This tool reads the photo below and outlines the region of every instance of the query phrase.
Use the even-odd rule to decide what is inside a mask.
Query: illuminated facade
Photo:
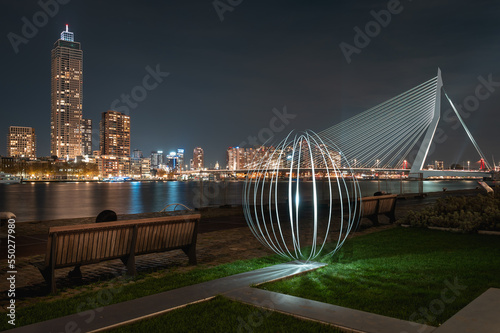
[[[146,179],[150,177],[150,169],[151,163],[149,158],[136,158],[132,157],[130,161],[130,175],[135,179]]]
[[[229,147],[226,153],[226,165],[228,170],[239,170],[244,169],[247,163],[246,162],[246,157],[245,150],[244,148],[236,147]]]
[[[90,119],[82,119],[81,127],[82,139],[82,155],[88,155],[86,156],[92,155],[92,120]]]
[[[28,158],[36,158],[36,137],[34,128],[30,127],[10,126],[7,138],[7,157]]]
[[[184,149],[177,149],[177,153],[175,152],[170,152],[166,157],[166,162],[167,170],[171,172],[178,172],[182,171],[184,167],[183,162],[184,164]]]
[[[229,170],[244,170],[255,167],[262,159],[268,156],[270,147],[260,146],[262,147],[252,148],[229,147],[226,153],[226,168]]]
[[[150,157],[150,164],[151,168],[155,169],[160,168],[165,165],[165,157],[163,153],[163,151],[152,151]]]
[[[202,148],[201,147],[197,147],[193,150],[192,169],[195,170],[200,170],[204,168],[204,152]]]
[[[176,150],[178,151],[177,152],[178,160],[179,171],[181,171],[185,169],[184,162],[184,156],[185,150],[180,148]]]
[[[130,116],[124,114],[116,111],[110,110],[102,113],[100,125],[100,148],[101,156],[105,155],[126,157],[130,157]]]
[[[130,175],[130,157],[126,156],[102,155],[97,158],[99,173],[101,176],[106,178],[111,177],[122,177]]]
[[[74,41],[73,33],[68,31],[68,27],[66,24],[66,31],[61,32],[61,38],[55,42],[51,55],[51,155],[61,158],[73,159],[78,156],[82,156],[82,137],[81,128],[82,124],[83,78],[83,54],[80,43]]]

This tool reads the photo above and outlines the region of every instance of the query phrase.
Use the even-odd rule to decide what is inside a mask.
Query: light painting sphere
[[[299,133],[291,133],[275,147],[258,149],[254,152],[255,156],[248,174],[243,191],[243,205],[246,221],[254,236],[265,246],[282,256],[290,259],[309,261],[324,255],[332,255],[342,246],[350,232],[355,228],[358,222],[361,199],[359,186],[347,160],[333,143],[326,141],[311,130]]]

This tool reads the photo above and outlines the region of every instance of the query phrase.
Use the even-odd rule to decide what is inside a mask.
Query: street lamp
[[[468,171],[470,171],[470,161],[467,161],[468,167]]]

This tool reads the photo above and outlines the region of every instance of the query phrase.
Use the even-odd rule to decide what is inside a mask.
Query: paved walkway
[[[434,331],[433,333],[496,333],[500,332],[500,289],[495,288],[491,288],[474,300]]]
[[[491,288],[464,308],[438,328],[366,312],[249,287],[314,270],[325,265],[320,263],[306,263],[295,261],[185,287],[108,306],[13,329],[5,332],[18,333],[75,332],[100,332],[111,328],[129,324],[143,319],[162,314],[180,307],[210,299],[220,294],[233,300],[279,312],[301,318],[330,324],[350,332],[365,333],[498,333],[500,325],[500,289]]]
[[[95,331],[118,326],[124,323],[129,323],[163,313],[179,307],[209,299],[224,293],[252,285],[259,284],[299,274],[324,266],[324,264],[312,263],[304,264],[300,262],[290,262],[214,280],[132,300],[103,307],[101,311],[94,311],[93,321],[88,313],[80,313],[17,328],[6,332],[19,333],[33,333],[64,332],[68,331],[75,332],[79,329],[83,332]]]
[[[289,315],[330,324],[350,331],[372,333],[429,333],[434,331],[435,327],[415,323],[371,313],[338,306],[293,296],[278,293],[255,288],[246,287],[226,293],[225,296],[233,300],[279,312]]]

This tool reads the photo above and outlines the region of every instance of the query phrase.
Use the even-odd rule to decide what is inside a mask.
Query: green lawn
[[[95,286],[99,290],[91,291],[84,291],[76,295],[53,300],[41,300],[34,305],[16,309],[16,323],[17,327],[68,315],[75,313],[158,293],[219,278],[253,270],[284,262],[282,258],[275,256],[270,256],[220,265],[215,267],[207,268],[200,266],[188,272],[181,273],[174,270],[158,277],[143,273],[139,275],[134,279],[128,279],[123,277],[106,282],[104,288],[102,283],[82,287],[90,289]],[[4,319],[0,324],[0,331],[12,328]]]
[[[406,320],[423,321],[435,326],[442,323],[490,287],[500,288],[500,237],[472,234],[460,234],[422,229],[400,227],[384,231],[349,239],[341,250],[331,259],[325,260],[330,266],[297,277],[260,286],[266,289]],[[17,309],[17,327],[133,299],[173,289],[268,266],[283,262],[277,255],[226,264],[210,268],[198,267],[186,273],[176,271],[163,273],[159,276],[144,274],[133,280],[128,281],[121,278],[108,282],[106,287],[96,284],[99,290],[87,291],[55,300],[41,300],[35,305]],[[213,304],[227,303],[225,307],[239,313],[238,306],[225,300],[200,304],[204,316],[212,317]],[[9,329],[7,322],[1,321],[0,330]],[[231,325],[233,318],[227,317],[225,325]],[[179,317],[177,332],[183,328]],[[162,325],[161,316],[157,325]],[[256,310],[250,306],[251,312]],[[450,285],[455,287],[450,291]]]
[[[336,257],[326,260],[331,265],[303,275],[263,285],[261,288],[310,299],[406,320],[422,322],[435,326],[444,322],[490,287],[500,288],[500,237],[472,234],[461,234],[423,229],[396,228],[385,231],[349,239]]]
[[[186,332],[305,332],[323,332],[340,333],[343,332],[331,326],[309,321],[302,320],[294,317],[275,312],[260,309],[252,306],[229,300],[220,296],[208,301],[195,304],[169,312],[163,315],[142,321],[126,326],[107,331],[111,333],[173,332],[177,333]]]

